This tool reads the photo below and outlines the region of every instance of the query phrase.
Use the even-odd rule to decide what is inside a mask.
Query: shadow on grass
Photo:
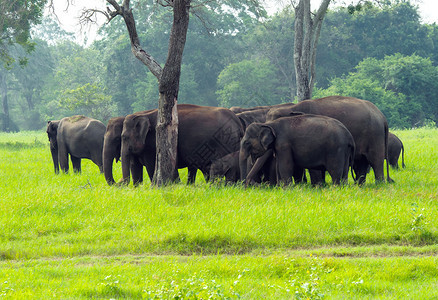
[[[8,150],[12,151],[16,151],[26,149],[41,148],[46,146],[48,144],[38,141],[39,140],[35,140],[35,141],[31,143],[17,142],[10,142],[0,143],[0,149]]]
[[[83,296],[90,299],[143,299],[143,293],[141,290],[137,291],[133,291],[126,289],[120,287],[115,285],[103,285],[93,290],[87,290],[80,292],[80,296]]]
[[[265,243],[258,243],[257,241],[249,239],[240,239],[236,240],[231,237],[218,235],[209,237],[205,236],[196,236],[192,237],[183,233],[178,234],[159,241],[151,247],[153,252],[162,254],[163,252],[174,253],[180,255],[186,255],[199,254],[203,255],[218,254],[231,254],[233,255],[250,253],[254,251],[283,248],[284,249],[312,248],[317,247],[333,247],[344,246],[349,247],[387,245],[397,245],[402,246],[409,245],[418,247],[438,244],[438,235],[427,231],[410,233],[388,237],[366,236],[358,234],[348,235],[337,238],[333,242],[321,241],[319,243],[314,241],[302,242],[295,238],[282,240],[281,244],[270,245]]]
[[[171,252],[175,252],[180,255],[190,255],[195,253],[204,254],[242,254],[250,252],[255,249],[264,247],[251,240],[234,240],[230,237],[217,235],[213,236],[198,236],[192,237],[182,233],[177,235],[169,237],[157,243],[156,250],[161,252],[164,249]]]

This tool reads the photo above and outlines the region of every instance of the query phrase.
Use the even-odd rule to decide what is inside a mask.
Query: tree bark
[[[7,92],[6,74],[2,73],[0,73],[0,82],[1,96],[2,100],[3,114],[2,131],[6,132],[10,132],[10,121],[9,110]]]
[[[131,50],[135,57],[145,64],[158,80],[160,80],[162,69],[159,63],[141,47],[140,42],[136,28],[134,16],[131,9],[129,3],[131,2],[128,0],[124,0],[122,6],[119,6],[116,0],[107,0],[108,3],[112,5],[115,10],[114,11],[110,11],[108,17],[109,21],[118,15],[121,15],[123,18],[129,34],[131,45]]]
[[[310,5],[310,0],[300,0],[298,4],[295,8],[295,26],[294,49],[294,59],[297,88],[297,100],[300,101],[311,98],[315,79],[316,50],[320,34],[321,26],[331,0],[323,0],[318,10],[312,19]]]
[[[183,52],[185,44],[189,21],[189,9],[191,0],[175,0],[173,3],[174,16],[173,23],[170,35],[168,56],[165,64],[159,84],[159,102],[156,132],[157,153],[156,160],[156,168],[153,183],[158,186],[165,185],[172,181],[176,166],[176,162],[178,130],[178,122],[177,103],[182,60]]]
[[[135,24],[135,20],[133,15],[132,10],[129,6],[129,0],[124,0],[122,6],[119,6],[116,0],[107,0],[108,3],[112,5],[114,11],[108,10],[107,18],[110,20],[119,14],[123,17],[129,33],[131,44],[131,49],[135,57],[144,63],[157,78],[159,83],[159,94],[158,113],[156,129],[156,147],[157,151],[154,177],[152,181],[154,185],[161,186],[169,183],[173,181],[176,164],[177,156],[178,122],[177,103],[183,51],[185,44],[189,21],[189,11],[191,0],[179,0],[167,1],[169,5],[173,5],[174,17],[169,43],[168,56],[163,70],[158,62],[141,47]]]

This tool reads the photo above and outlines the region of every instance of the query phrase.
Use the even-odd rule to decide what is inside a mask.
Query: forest
[[[43,130],[48,121],[76,114],[83,114],[106,122],[112,117],[158,107],[158,81],[150,71],[132,55],[129,37],[122,19],[114,19],[100,29],[98,38],[85,46],[74,42],[73,33],[62,30],[52,15],[42,17],[42,22],[31,29],[32,51],[15,45],[8,48],[12,60],[0,67],[2,107],[0,131],[11,132],[25,130]],[[390,128],[412,128],[424,126],[435,126],[438,120],[438,24],[423,24],[416,6],[408,1],[394,1],[384,5],[368,3],[359,7],[330,7],[324,20],[317,50],[315,87],[312,98],[334,95],[351,96],[372,101],[387,117]],[[220,14],[199,10],[191,17],[184,52],[178,102],[222,107],[270,105],[295,101],[296,89],[293,54],[294,9],[286,8],[273,16],[262,14],[257,16],[247,9],[235,14],[225,11]],[[168,34],[172,21],[172,12],[141,0],[135,10],[140,39],[158,61],[164,61],[167,53]]]

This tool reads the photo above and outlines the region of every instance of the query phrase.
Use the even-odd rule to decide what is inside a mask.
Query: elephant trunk
[[[131,155],[129,151],[128,146],[125,142],[122,142],[121,151],[122,174],[122,178],[121,183],[128,185],[130,181],[130,175]]]
[[[241,149],[239,153],[239,161],[240,175],[240,179],[243,181],[245,181],[247,173],[247,161],[249,156],[249,152],[242,148]]]
[[[106,138],[104,141],[103,154],[103,169],[105,178],[108,184],[108,185],[112,185],[116,182],[115,181],[113,177],[113,161],[119,157],[120,153],[117,156],[116,151],[117,150],[111,149],[111,147],[109,142]]]
[[[272,149],[268,149],[261,157],[258,158],[252,167],[246,179],[246,184],[250,183],[253,179],[255,175],[257,175],[264,166],[268,159],[272,157],[273,153],[273,151]]]

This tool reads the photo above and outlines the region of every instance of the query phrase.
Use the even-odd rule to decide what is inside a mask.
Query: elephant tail
[[[389,183],[394,182],[390,177],[389,169],[388,154],[388,146],[389,130],[387,121],[385,120],[384,128],[385,132],[385,137],[384,148],[385,154],[384,152],[385,157],[387,173],[387,182]]]
[[[353,167],[354,167],[355,148],[355,147],[354,143],[353,145],[350,145],[350,151],[349,164],[351,169],[351,175],[355,183],[357,181],[357,177],[354,173]]]
[[[401,146],[402,152],[402,167],[405,168],[406,166],[404,162],[404,146],[402,142],[402,148]]]

